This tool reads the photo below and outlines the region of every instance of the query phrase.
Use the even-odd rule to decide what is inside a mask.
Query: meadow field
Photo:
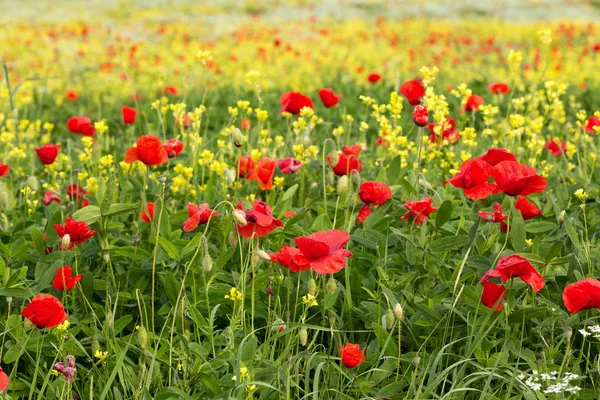
[[[0,11],[0,398],[9,399],[600,399],[600,22],[600,3],[582,0],[482,1],[303,0],[263,2],[255,1],[126,0],[45,2],[2,0]]]

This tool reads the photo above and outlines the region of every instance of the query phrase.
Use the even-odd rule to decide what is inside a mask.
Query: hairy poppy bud
[[[281,332],[286,329],[286,326],[283,320],[281,319],[276,319],[273,323],[272,327],[271,329],[275,332]]]
[[[328,171],[326,181],[328,185],[333,185],[335,179],[335,175],[332,170]]]
[[[238,243],[238,237],[235,231],[233,231],[229,233],[228,239],[229,243],[232,247],[236,247]]]
[[[102,254],[102,257],[104,261],[108,264],[109,264],[111,260],[110,255],[108,251],[104,251]]]
[[[390,309],[388,309],[386,313],[385,320],[387,329],[391,329],[393,326],[395,320],[395,316],[393,311]]]
[[[271,259],[269,255],[265,251],[261,250],[257,250],[256,253],[257,256],[262,259],[267,261],[271,261]]]
[[[105,317],[106,323],[108,327],[113,327],[114,325],[114,317],[113,313],[111,309],[108,309],[106,312]]]
[[[210,255],[208,246],[208,242],[205,236],[202,236],[201,240],[201,244],[203,253],[202,264],[203,269],[207,272],[211,271],[213,267],[213,261]]]
[[[238,128],[234,128],[232,131],[232,140],[235,146],[239,148],[240,147],[242,146],[243,142],[243,136],[241,132]]]
[[[66,233],[62,238],[61,243],[61,249],[64,251],[68,250],[70,246],[71,242],[71,239],[70,234]]]
[[[299,335],[301,345],[304,346],[306,346],[308,339],[308,332],[306,328],[301,328]]]
[[[334,150],[329,155],[330,159],[330,163],[332,166],[336,166],[338,164],[339,160],[339,154],[338,152]]]
[[[330,277],[327,283],[326,288],[328,293],[332,294],[336,291],[337,287],[337,283],[335,279],[332,277]]]
[[[338,180],[337,192],[339,196],[341,196],[345,195],[348,189],[348,179],[347,175],[342,175]]]
[[[570,341],[572,336],[573,329],[570,327],[566,327],[565,329],[564,327],[564,331],[565,339],[568,341]]]
[[[1,190],[0,193],[0,211],[7,210],[9,207],[9,197],[7,192],[3,190]]]
[[[236,223],[237,224],[243,227],[244,225],[245,227],[248,223],[246,219],[245,214],[243,211],[238,210],[234,210],[232,213],[233,218]]]
[[[9,228],[9,222],[7,217],[4,213],[0,213],[0,230],[3,232],[7,232]]]
[[[311,143],[308,133],[309,132],[306,132],[303,137],[303,146],[306,148],[310,147]]]
[[[148,339],[148,335],[147,330],[144,325],[141,325],[138,331],[137,338],[137,343],[140,348],[142,350],[146,348]]]
[[[231,183],[235,182],[236,178],[235,174],[233,170],[229,168],[226,168],[224,172],[226,180],[230,183]]]
[[[26,184],[33,192],[37,192],[39,189],[39,183],[38,179],[34,176],[28,176],[26,183]]]
[[[315,296],[316,295],[317,287],[315,280],[312,278],[310,278],[308,284],[308,294]]]
[[[318,188],[318,184],[317,182],[313,182],[310,187],[311,190],[316,190]]]
[[[403,309],[399,302],[397,303],[394,309],[394,313],[399,322],[400,321],[401,321],[403,317]]]
[[[564,224],[564,221],[566,212],[564,209],[559,215],[559,223],[560,225]]]

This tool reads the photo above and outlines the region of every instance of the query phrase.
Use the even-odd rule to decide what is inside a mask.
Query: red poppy
[[[595,127],[599,127],[596,129],[600,129],[600,117],[593,116],[589,118],[585,127],[586,132],[589,133],[594,133],[596,132]]]
[[[425,88],[419,80],[409,80],[401,85],[399,89],[400,93],[406,98],[411,106],[415,106],[421,104],[421,99],[425,94]]]
[[[288,211],[284,213],[284,217],[288,218],[292,218],[296,216],[297,214],[293,211]]]
[[[362,161],[358,159],[358,157],[361,151],[361,145],[353,145],[351,146],[344,146],[342,149],[342,153],[339,154],[339,158],[338,162],[334,167],[331,163],[331,155],[327,155],[327,159],[331,166],[333,171],[337,176],[341,176],[346,175],[354,171],[361,172],[363,167]]]
[[[0,368],[0,392],[3,391],[4,391],[8,388],[10,381],[8,375],[4,372],[3,371],[1,367]]]
[[[500,203],[495,203],[493,207],[493,212],[485,211],[479,211],[478,214],[484,221],[489,222],[494,222],[496,223],[504,221],[508,216],[507,214],[503,214],[503,210]]]
[[[70,132],[77,134],[81,134],[92,137],[95,133],[95,128],[91,121],[91,119],[85,116],[74,116],[69,119],[67,123],[67,127]]]
[[[487,163],[480,159],[476,158],[467,160],[460,166],[460,172],[455,175],[454,177],[443,182],[443,184],[449,183],[458,188],[462,188],[466,196],[473,200],[479,200],[484,199],[490,195],[498,192],[496,184],[488,182],[491,174],[492,167]]]
[[[500,277],[503,283],[504,282],[512,278],[519,278],[531,286],[532,290],[535,292],[539,292],[544,287],[545,283],[544,279],[531,263],[524,257],[516,254],[515,254],[503,257],[499,259],[495,269],[489,271],[481,278],[480,282],[484,282],[493,277]]]
[[[172,138],[167,141],[163,146],[169,158],[174,158],[178,156],[183,150],[184,146],[182,142],[177,139]]]
[[[256,179],[255,170],[255,162],[249,154],[245,156],[241,156],[238,165],[238,176],[241,178],[245,178],[249,180],[253,180]]]
[[[192,231],[198,227],[198,225],[207,223],[211,217],[216,217],[219,215],[218,212],[211,210],[208,203],[198,205],[188,202],[188,214],[189,218],[185,221],[183,227],[183,231],[188,232]]]
[[[47,206],[53,202],[59,203],[60,204],[61,203],[59,198],[57,194],[50,190],[48,190],[44,195],[43,199],[42,201],[45,206]]]
[[[364,349],[360,351],[360,346],[357,344],[345,343],[347,344],[343,347],[339,344],[339,348],[342,364],[348,368],[352,369],[358,366],[365,360]]]
[[[155,204],[152,202],[148,202],[146,205],[146,209],[141,212],[140,217],[141,220],[147,223],[149,223],[154,219],[155,209]]]
[[[80,274],[73,276],[73,272],[70,266],[61,266],[57,271],[53,283],[54,289],[61,291],[66,289],[69,290],[73,289],[76,285],[82,278],[82,275]]]
[[[416,105],[412,113],[413,121],[417,126],[422,127],[428,124],[428,111],[425,105]]]
[[[519,197],[515,204],[515,208],[520,211],[522,216],[523,220],[528,220],[533,218],[542,214],[542,212],[534,203],[530,202],[527,198],[523,197]]]
[[[459,131],[455,127],[455,122],[453,118],[449,117],[441,124],[433,123],[429,123],[428,126],[430,133],[430,141],[434,143],[440,143],[445,140],[450,143],[454,143],[458,141],[460,137]],[[436,133],[436,127],[441,126],[441,133]]]
[[[359,191],[359,196],[363,203],[368,204],[372,204],[376,206],[380,205],[384,203],[392,197],[392,192],[388,185],[382,182],[366,181],[361,184]]]
[[[258,162],[256,166],[256,173],[257,179],[262,190],[273,190],[273,178],[275,170],[277,163],[277,159],[271,159],[267,157],[262,157]]]
[[[499,82],[493,82],[488,85],[488,89],[491,93],[498,94],[504,94],[508,93],[510,89],[508,84]]]
[[[278,161],[278,166],[280,170],[283,174],[292,174],[296,172],[301,168],[303,164],[302,162],[291,157],[287,157],[287,158]]]
[[[287,112],[293,114],[300,114],[301,109],[305,107],[309,108],[314,109],[314,105],[312,100],[308,97],[298,92],[290,92],[283,93],[280,97],[280,102],[282,106],[280,113]]]
[[[414,225],[419,225],[425,220],[427,220],[429,215],[434,212],[438,208],[436,206],[432,206],[433,198],[423,198],[418,201],[408,201],[404,203],[404,207],[407,211],[401,218],[404,220],[412,220]]]
[[[241,120],[241,126],[243,130],[247,130],[250,129],[251,125],[251,123],[249,119],[245,118]]]
[[[371,205],[369,204],[363,204],[358,213],[356,219],[356,223],[359,224],[364,224],[364,223],[367,218],[372,212]]]
[[[147,166],[165,164],[168,160],[168,155],[159,138],[151,135],[145,135],[139,137],[137,140],[137,147],[129,148],[126,153],[125,160],[126,163],[132,163],[139,160]]]
[[[464,110],[469,111],[478,111],[480,106],[484,105],[485,102],[483,98],[477,95],[473,94],[468,98],[466,103],[464,107]]]
[[[88,192],[84,190],[81,186],[76,183],[74,183],[67,186],[67,194],[70,198],[82,203],[82,207],[84,207],[88,205],[88,200],[83,197],[88,194],[90,194]]]
[[[78,96],[76,92],[72,90],[70,90],[66,92],[66,96],[65,96],[68,100],[75,101],[78,99]]]
[[[5,176],[9,173],[10,169],[9,166],[0,162],[0,177],[4,177]]]
[[[361,154],[362,146],[358,144],[343,146],[342,151],[342,152],[347,155],[353,155],[357,157]]]
[[[325,89],[320,89],[318,93],[320,98],[322,102],[325,107],[329,108],[333,107],[338,104],[339,100],[343,97],[341,94],[335,94],[332,88],[323,88]]]
[[[500,285],[489,281],[483,281],[483,290],[481,298],[481,303],[490,308],[494,308],[495,306],[495,311],[498,311],[502,309],[502,303],[504,300],[504,295],[506,289],[504,285]]]
[[[278,227],[284,226],[280,220],[273,218],[271,207],[266,202],[255,200],[252,205],[252,209],[248,210],[244,210],[241,200],[238,204],[238,209],[245,213],[245,218],[248,224],[244,226],[237,225],[237,229],[241,236],[247,238],[251,238],[254,234],[257,237],[261,237],[270,233]]]
[[[492,166],[496,165],[503,161],[516,161],[516,156],[504,149],[500,148],[490,148],[487,152],[478,158],[486,162]]]
[[[575,283],[567,285],[563,292],[562,297],[565,306],[570,313],[575,313],[585,309],[591,309],[593,308],[600,309],[600,281],[590,278],[586,278]]]
[[[289,245],[284,245],[278,252],[269,254],[272,261],[280,264],[289,269],[293,272],[298,272],[306,270],[310,268],[310,263],[297,264],[293,261],[295,256],[301,255],[301,251],[299,249]]]
[[[67,217],[64,226],[59,224],[54,224],[57,233],[61,238],[68,234],[70,235],[70,244],[68,249],[72,249],[76,245],[83,243],[92,237],[98,230],[90,230],[88,224],[82,221],[77,222],[70,217]]]
[[[294,239],[301,253],[293,257],[293,260],[296,264],[304,266],[308,264],[317,274],[332,274],[337,272],[344,268],[346,264],[346,258],[353,256],[351,252],[341,248],[350,240],[350,236],[347,232],[339,230],[329,230],[314,233],[310,235],[298,237]]]
[[[123,123],[127,125],[130,124],[135,124],[137,113],[137,109],[128,106],[124,106],[121,108],[123,120]]]
[[[39,148],[34,148],[41,162],[46,165],[49,165],[54,163],[57,157],[60,150],[60,145],[46,144]]]
[[[61,302],[54,296],[47,294],[37,294],[31,301],[21,312],[21,315],[28,319],[33,324],[38,328],[53,328],[65,321],[68,317]]]
[[[563,155],[566,151],[566,142],[564,141],[558,141],[554,138],[550,138],[550,139],[545,145],[545,147],[553,156],[557,157]]]
[[[497,185],[499,190],[510,196],[518,196],[516,195],[526,196],[530,194],[542,192],[547,187],[546,179],[538,175],[535,168],[524,165],[516,161],[504,161],[499,163],[491,169],[491,173]]]
[[[178,92],[177,88],[176,88],[173,86],[166,86],[163,90],[163,95],[168,96],[177,96]]]
[[[376,83],[377,82],[381,79],[381,75],[378,73],[370,73],[367,78],[368,82],[372,83]]]

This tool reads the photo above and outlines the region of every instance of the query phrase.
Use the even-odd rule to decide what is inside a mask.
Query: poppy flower
[[[49,165],[54,163],[57,157],[60,150],[60,145],[46,144],[39,148],[34,148],[41,162],[45,165]]]
[[[85,116],[75,116],[70,118],[67,122],[67,127],[70,132],[76,134],[82,134],[86,136],[90,136],[91,137],[95,135],[95,128],[91,121],[91,119]]]
[[[3,371],[1,367],[0,368],[0,392],[3,391],[4,391],[8,388],[10,381],[8,375]]]
[[[286,112],[298,115],[302,109],[302,108],[306,107],[314,109],[314,105],[312,100],[308,97],[298,92],[290,92],[283,93],[280,97],[280,102],[282,106],[280,113]]]
[[[129,148],[126,153],[125,160],[126,163],[132,163],[136,161],[140,161],[146,165],[150,166],[155,165],[160,165],[166,163],[168,160],[168,155],[159,138],[151,135],[145,135],[139,137],[137,140],[137,147]]]
[[[347,155],[353,155],[357,157],[361,154],[362,146],[358,144],[353,144],[355,145],[347,145],[342,147],[342,153],[346,154]]]
[[[399,89],[400,93],[406,98],[411,106],[415,106],[421,104],[421,99],[425,94],[425,88],[419,80],[409,80],[401,85]]]
[[[73,289],[76,285],[82,278],[82,275],[80,274],[73,276],[73,272],[70,266],[61,266],[57,271],[55,277],[53,281],[53,287],[57,290],[61,291],[66,289],[69,290]]]
[[[53,202],[55,202],[60,204],[61,203],[59,198],[57,194],[50,190],[48,190],[44,195],[42,202],[45,206],[47,206]]]
[[[47,294],[37,294],[31,301],[21,312],[21,315],[28,319],[30,322],[38,328],[53,328],[65,321],[68,317],[61,302],[54,296]]]
[[[74,382],[74,378],[77,371],[75,364],[75,357],[72,355],[66,355],[66,362],[59,362],[55,363],[54,368],[57,372],[63,374],[66,382]]]
[[[428,111],[425,105],[416,105],[412,113],[413,121],[417,126],[422,127],[428,124]]]
[[[216,217],[219,215],[218,212],[211,210],[208,203],[198,205],[188,202],[188,214],[189,218],[185,221],[183,227],[183,231],[188,232],[192,231],[198,227],[198,225],[207,223],[211,217]]]
[[[163,148],[164,148],[167,154],[168,158],[174,158],[178,156],[183,150],[184,146],[182,142],[177,139],[173,138],[167,141],[167,142],[163,144]]]
[[[335,94],[332,88],[323,88],[325,89],[320,89],[318,93],[320,98],[322,102],[325,107],[329,108],[333,107],[338,104],[339,100],[343,97],[341,94]]]
[[[177,88],[176,88],[173,86],[165,86],[163,90],[163,95],[168,96],[177,96],[178,92]]]
[[[371,205],[369,204],[363,204],[358,213],[356,219],[356,223],[359,224],[364,224],[364,223],[367,218],[372,212]]]
[[[258,162],[256,166],[256,176],[260,186],[261,190],[273,190],[273,178],[276,166],[277,166],[277,160],[266,157],[262,157]]]
[[[452,117],[447,117],[445,121],[441,124],[433,123],[429,123],[428,126],[430,133],[430,141],[433,143],[441,143],[445,140],[450,143],[454,143],[458,141],[460,137],[460,133],[455,127],[455,121]]]
[[[463,189],[466,196],[473,200],[479,200],[484,199],[490,195],[498,192],[497,185],[493,183],[488,182],[491,174],[492,167],[487,163],[480,159],[477,158],[465,160],[460,167],[460,172],[453,177],[443,182],[442,184],[450,183],[455,187]]]
[[[466,111],[478,111],[480,106],[484,105],[485,102],[483,98],[477,95],[474,94],[470,96],[469,97],[463,109]]]
[[[566,286],[563,292],[562,297],[565,306],[570,313],[575,313],[582,310],[595,308],[600,310],[600,281],[590,278],[586,278],[584,279]]]
[[[272,261],[280,264],[289,269],[293,272],[298,272],[306,270],[310,268],[310,263],[297,264],[293,261],[294,257],[299,255],[302,253],[299,249],[289,245],[284,245],[278,252],[268,254]]]
[[[251,238],[254,234],[257,237],[261,237],[270,233],[278,227],[284,226],[280,220],[273,218],[271,207],[266,202],[255,200],[252,204],[252,209],[248,210],[244,210],[241,200],[238,204],[238,209],[244,212],[247,225],[243,226],[238,225],[237,228],[241,236],[247,238]]]
[[[499,82],[493,82],[488,85],[488,89],[491,93],[498,94],[504,94],[508,93],[510,89],[508,84]]]
[[[381,75],[378,73],[370,73],[367,78],[368,82],[372,83],[376,83],[377,82],[381,79]]]
[[[78,99],[78,95],[75,91],[71,90],[67,91],[65,96],[68,100],[72,101],[76,101]]]
[[[530,194],[542,192],[547,186],[546,178],[539,176],[534,168],[520,163],[516,161],[504,161],[491,168],[491,173],[497,185],[499,191],[511,196],[518,196],[516,195],[526,196]]]
[[[249,154],[245,156],[241,156],[238,165],[238,176],[241,178],[245,178],[249,180],[253,180],[256,179],[255,172],[255,163],[253,159]]]
[[[241,126],[243,130],[247,130],[250,129],[251,125],[251,123],[249,119],[245,118],[241,120]]]
[[[360,350],[359,344],[346,343],[344,347],[339,344],[339,348],[342,364],[346,367],[352,369],[357,367],[365,360],[364,349]]]
[[[550,138],[550,140],[545,144],[545,148],[554,156],[557,157],[563,155],[566,151],[566,143],[565,141],[561,141],[555,138]]]
[[[0,162],[0,177],[4,177],[5,176],[9,173],[10,169],[9,166]]]
[[[600,129],[600,117],[593,116],[588,119],[586,124],[585,129],[587,133],[595,133],[596,129]]]
[[[278,161],[278,166],[280,170],[283,174],[292,174],[296,172],[301,168],[303,164],[302,162],[291,157],[287,157],[287,158]]]
[[[155,209],[155,204],[152,202],[148,202],[146,205],[146,209],[141,212],[140,217],[141,220],[147,223],[149,223],[154,219]]]
[[[123,106],[121,109],[122,113],[123,123],[127,125],[131,124],[135,124],[137,113],[137,109],[127,106]]]
[[[304,266],[308,264],[317,274],[332,274],[338,272],[346,266],[346,258],[354,256],[351,252],[341,248],[350,240],[350,236],[347,232],[339,230],[330,230],[312,233],[311,235],[294,238],[294,240],[301,253],[293,257],[293,260],[296,264]]]
[[[284,213],[284,217],[288,218],[292,218],[296,216],[297,215],[296,212],[292,211],[288,211]]]
[[[534,203],[530,202],[527,198],[523,197],[519,197],[515,204],[515,209],[519,210],[522,216],[523,220],[528,220],[533,218],[542,214],[542,212]]]
[[[418,201],[408,201],[404,203],[404,207],[407,211],[401,218],[404,220],[412,220],[414,225],[419,225],[425,220],[427,220],[429,215],[434,212],[438,208],[436,206],[432,206],[433,198],[423,198]]]
[[[88,200],[83,197],[88,194],[90,193],[86,191],[79,185],[80,184],[74,183],[67,186],[67,194],[70,198],[75,200],[79,202],[81,201],[81,206],[85,208],[88,204]]]
[[[392,197],[392,192],[388,185],[382,182],[366,181],[361,184],[359,191],[359,196],[363,203],[368,204],[372,204],[376,206],[380,205],[384,203]]]
[[[515,155],[502,148],[491,148],[478,158],[486,162],[492,166],[496,165],[503,161],[516,161]]]
[[[504,300],[504,295],[506,289],[504,285],[500,285],[489,281],[483,281],[483,290],[481,298],[481,303],[489,308],[494,308],[496,312],[502,309],[502,303]]]
[[[341,176],[346,175],[354,171],[361,172],[363,167],[362,161],[358,159],[361,149],[361,145],[353,145],[351,146],[344,146],[341,153],[339,154],[339,158],[338,162],[334,167],[331,163],[331,155],[327,155],[327,159],[331,166],[333,171],[337,176]]]
[[[481,279],[480,282],[484,282],[493,277],[500,277],[503,283],[504,282],[512,278],[519,278],[531,286],[532,290],[535,292],[539,292],[544,287],[545,283],[544,278],[525,257],[515,254],[503,257],[498,260],[495,270],[488,271]]]
[[[495,203],[493,207],[493,212],[485,211],[479,211],[478,214],[484,221],[488,222],[492,222],[496,223],[504,221],[508,216],[507,214],[503,214],[503,210],[500,203]]]
[[[72,249],[75,245],[82,244],[93,236],[98,230],[90,230],[88,224],[82,221],[77,222],[72,217],[67,217],[64,226],[59,224],[53,224],[59,237],[63,237],[67,234],[69,234],[71,239],[70,244],[68,250]]]

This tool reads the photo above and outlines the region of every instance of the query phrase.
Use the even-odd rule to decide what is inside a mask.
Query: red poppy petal
[[[485,281],[483,284],[483,290],[482,294],[481,299],[482,304],[497,311],[502,310],[502,305],[501,303],[504,298],[505,288],[503,285],[499,285],[492,282]]]

